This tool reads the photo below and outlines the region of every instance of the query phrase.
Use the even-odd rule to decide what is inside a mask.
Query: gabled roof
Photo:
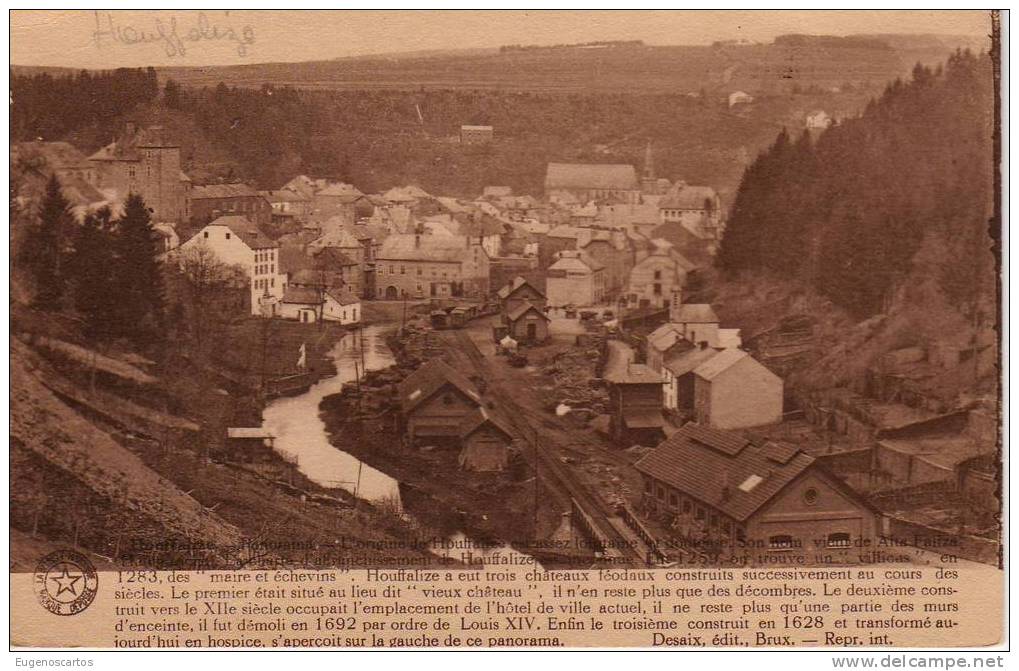
[[[715,323],[716,325],[720,321],[710,304],[681,304],[671,320],[673,322],[687,324],[687,323],[706,324]]]
[[[224,215],[207,224],[211,226],[226,226],[251,249],[277,248],[278,244],[263,233],[244,216],[236,215]]]
[[[288,189],[271,190],[266,191],[257,192],[270,202],[307,202],[310,200],[306,196],[294,190]]]
[[[749,356],[747,352],[737,349],[727,349],[720,352],[715,356],[701,364],[694,370],[694,374],[702,378],[710,381],[740,361]]]
[[[813,465],[814,459],[794,446],[775,447],[771,446],[758,447],[735,433],[687,424],[638,461],[635,466],[638,471],[669,485],[739,521],[745,520],[771,500],[791,482]]]
[[[408,260],[450,262],[462,262],[475,245],[468,246],[468,239],[462,236],[452,236],[400,234],[389,236],[384,240],[376,258],[382,260]]]
[[[474,384],[461,373],[457,371],[440,359],[433,359],[425,363],[399,383],[398,390],[402,409],[405,414],[411,412],[422,403],[433,396],[437,391],[448,384],[452,386],[480,406],[482,401],[480,395]]]
[[[344,183],[332,183],[316,192],[315,196],[332,197],[348,197],[352,200],[365,195],[353,185]]]
[[[192,187],[190,199],[223,198],[252,197],[258,197],[259,193],[249,185],[241,183],[234,183],[230,184],[220,184],[196,185]]]
[[[508,422],[501,418],[498,413],[493,412],[483,406],[479,406],[476,412],[471,413],[464,419],[459,428],[459,436],[462,441],[476,431],[486,425],[492,426],[505,435],[511,442],[514,438],[514,433]]]
[[[547,296],[543,291],[523,277],[517,275],[511,282],[499,289],[498,294],[499,298],[504,299],[508,298],[518,290],[526,285],[543,297]]]
[[[282,302],[292,304],[320,304],[322,301],[322,295],[319,289],[312,287],[299,287],[288,284],[284,291]]]
[[[605,379],[614,384],[660,384],[664,381],[661,376],[646,365],[637,363],[627,362],[625,368],[621,368],[618,372],[607,374]]]
[[[549,163],[547,167],[545,186],[546,190],[567,189],[635,190],[640,187],[635,168],[631,165],[623,164],[591,164]]]
[[[386,201],[393,202],[408,202],[427,198],[431,195],[419,187],[412,185],[401,187],[393,187],[381,195]]]
[[[660,352],[664,352],[685,339],[680,327],[676,324],[666,323],[651,332],[647,337],[648,348],[652,348]]]
[[[666,357],[663,365],[667,369],[677,378],[692,372],[700,365],[710,360],[718,354],[718,350],[711,348],[706,348],[694,347],[694,348],[672,354]]]
[[[547,321],[551,319],[544,313],[528,301],[524,301],[506,315],[508,320],[512,323],[517,321],[526,314],[532,311]]]
[[[358,262],[351,258],[336,247],[323,247],[313,256],[318,267],[322,269],[326,269],[339,268],[359,265]]]

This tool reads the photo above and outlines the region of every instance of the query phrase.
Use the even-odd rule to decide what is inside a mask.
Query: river
[[[299,471],[309,479],[324,487],[343,489],[358,498],[374,502],[384,502],[398,510],[403,510],[398,481],[330,444],[324,423],[319,416],[319,405],[326,396],[340,392],[344,383],[355,380],[355,361],[360,368],[362,357],[367,370],[378,370],[393,365],[395,361],[385,341],[385,333],[394,327],[390,325],[375,325],[344,335],[329,352],[338,374],[321,380],[300,396],[276,398],[263,409],[263,427],[275,436],[274,449],[284,457],[296,461]],[[497,561],[501,557],[512,557],[520,564],[523,554],[506,544],[501,547],[482,547],[471,550],[475,561]],[[450,547],[433,547],[432,551],[437,555],[459,558],[461,543],[470,542],[462,532],[457,532],[445,540]]]
[[[319,405],[326,396],[340,392],[344,383],[355,381],[355,361],[360,368],[362,353],[362,337],[364,362],[368,370],[383,369],[395,363],[392,355],[385,343],[384,333],[392,327],[381,325],[364,327],[363,332],[354,332],[344,335],[329,352],[338,373],[334,376],[322,379],[302,395],[275,399],[263,410],[263,427],[275,436],[274,449],[285,457],[297,461],[298,470],[311,480],[324,487],[344,489],[356,497],[375,502],[384,501],[400,509],[401,505],[398,481],[330,444],[324,423],[319,416]]]

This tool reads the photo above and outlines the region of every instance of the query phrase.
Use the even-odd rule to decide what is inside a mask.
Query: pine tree
[[[69,203],[63,196],[59,180],[54,174],[48,181],[37,224],[32,230],[25,245],[25,264],[30,270],[36,282],[36,302],[47,309],[58,309],[65,287],[63,268],[65,238],[72,222]]]
[[[88,215],[76,235],[73,255],[70,260],[68,267],[75,308],[84,317],[86,336],[101,341],[109,340],[118,330],[118,311],[119,299],[116,279],[111,271],[115,267],[111,215],[109,208]]]
[[[115,244],[116,252],[116,279],[118,287],[120,329],[123,334],[140,342],[149,341],[154,334],[162,315],[163,292],[161,272],[155,233],[152,227],[150,214],[141,196],[137,194],[130,194],[127,199],[123,215],[118,222]]]

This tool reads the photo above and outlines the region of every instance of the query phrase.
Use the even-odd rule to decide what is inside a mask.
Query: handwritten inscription
[[[234,27],[230,22],[229,11],[224,11],[222,21],[210,20],[204,12],[199,12],[190,25],[174,16],[168,19],[156,18],[150,26],[139,26],[121,23],[116,12],[96,11],[93,38],[96,47],[100,49],[109,44],[129,46],[141,44],[159,44],[168,57],[180,57],[186,55],[190,45],[206,42],[227,42],[235,45],[238,56],[245,57],[248,53],[249,47],[255,43],[255,35],[253,27],[249,25]]]

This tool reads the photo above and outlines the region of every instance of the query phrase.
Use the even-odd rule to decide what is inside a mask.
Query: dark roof
[[[465,376],[441,360],[434,359],[425,363],[399,383],[398,388],[402,409],[405,414],[412,411],[445,385],[451,385],[480,405],[481,397],[475,385]]]
[[[316,305],[322,303],[322,295],[319,289],[311,287],[299,287],[292,285],[288,285],[285,290],[282,300],[283,303],[300,304],[312,304]]]
[[[504,434],[509,440],[513,440],[514,436],[513,430],[508,423],[496,413],[480,405],[476,412],[471,413],[464,419],[459,428],[459,434],[461,439],[465,438],[487,424],[489,424]]]
[[[528,312],[533,311],[547,321],[550,321],[550,318],[528,301],[524,301],[513,310],[507,314],[507,319],[511,322],[515,322]]]
[[[634,190],[640,188],[636,171],[632,165],[622,164],[590,164],[548,163],[545,184],[545,190],[568,189]]]
[[[259,193],[249,185],[241,183],[234,183],[230,184],[221,184],[195,185],[192,189],[190,196],[192,200],[196,199],[217,198],[260,197]]]
[[[358,262],[343,252],[339,248],[333,247],[325,247],[315,254],[315,260],[320,268],[326,269],[333,268],[339,268],[354,265],[358,265]]]
[[[217,226],[226,226],[246,244],[252,249],[261,249],[278,247],[277,243],[269,238],[244,216],[236,215],[225,215],[214,220],[208,225]]]
[[[314,265],[312,258],[307,255],[302,246],[291,244],[280,245],[278,255],[279,267],[280,273],[295,273],[302,270],[312,269]]]
[[[782,489],[814,464],[814,458],[802,452],[796,446],[767,443],[762,447],[751,443],[736,433],[707,428],[694,424],[687,424],[636,463],[636,470],[669,485],[717,509],[736,520],[744,521],[779,493]]]

